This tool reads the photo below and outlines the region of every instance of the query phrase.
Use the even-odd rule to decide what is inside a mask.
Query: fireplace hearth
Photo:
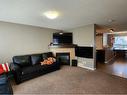
[[[68,52],[66,53],[56,53],[56,57],[60,62],[62,65],[70,65],[70,53]]]

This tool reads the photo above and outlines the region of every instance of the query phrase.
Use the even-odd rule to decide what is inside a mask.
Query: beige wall
[[[48,46],[49,44],[52,40],[52,33],[55,32],[59,32],[56,30],[50,29],[37,27],[25,25],[9,23],[4,22],[0,22],[0,63],[2,63],[6,61],[10,62],[12,58],[12,56],[17,55],[30,54],[35,53],[39,53],[49,51]]]
[[[103,35],[96,35],[96,50],[100,50],[103,49]]]
[[[67,31],[72,32],[73,32],[73,42],[74,44],[78,44],[80,46],[94,46],[95,42],[94,34],[95,36],[94,31],[94,24],[90,25],[89,25],[76,28],[75,28]]]
[[[81,57],[82,61],[82,65],[80,65],[85,67],[86,68],[93,69],[97,68],[94,66],[96,66],[96,62],[95,49],[95,25],[93,24],[85,26],[84,26],[77,28],[69,30],[67,30],[65,31],[72,32],[73,32],[73,43],[78,45],[79,46],[89,46],[94,48],[93,51],[94,51],[93,55],[93,59],[84,58],[83,60]]]

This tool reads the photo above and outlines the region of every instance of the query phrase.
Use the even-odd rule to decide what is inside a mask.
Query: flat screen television
[[[75,47],[75,54],[77,57],[88,58],[93,58],[93,47],[86,47],[79,46]]]
[[[73,43],[72,38],[72,33],[53,33],[53,44],[72,44]]]

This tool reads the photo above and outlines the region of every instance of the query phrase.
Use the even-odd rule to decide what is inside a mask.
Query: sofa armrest
[[[14,76],[14,78],[16,82],[16,84],[19,84],[21,81],[22,69],[21,67],[16,64],[12,63],[10,64],[10,68]]]
[[[19,76],[22,74],[22,68],[16,64],[12,63],[10,64],[10,68],[12,72],[13,73]]]
[[[16,64],[12,63],[11,62],[10,67],[11,71],[16,71],[21,69],[21,67]]]
[[[56,62],[60,64],[61,64],[61,59],[60,58],[56,58]]]
[[[56,58],[56,62],[55,63],[58,68],[60,68],[61,64],[61,63],[60,59]]]

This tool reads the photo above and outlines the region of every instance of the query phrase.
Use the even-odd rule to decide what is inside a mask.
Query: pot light
[[[59,15],[60,14],[56,11],[46,11],[48,12],[44,12],[44,14],[47,18],[52,19],[56,19]]]

